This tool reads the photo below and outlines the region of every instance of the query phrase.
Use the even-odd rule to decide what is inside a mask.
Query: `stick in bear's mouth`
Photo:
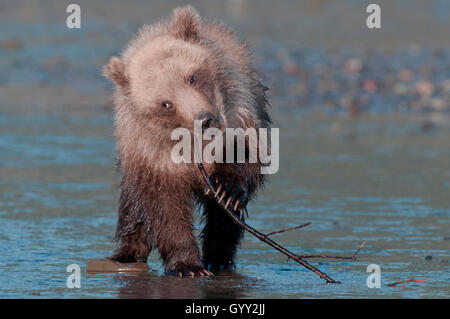
[[[290,260],[291,258],[306,268],[312,271],[318,275],[322,278],[326,280],[327,283],[341,283],[333,279],[323,272],[313,266],[299,256],[294,254],[285,248],[269,238],[268,235],[263,234],[247,224],[233,213],[230,208],[228,208],[226,204],[216,198],[217,202],[235,223],[244,229],[249,232],[260,240],[266,243],[287,256]],[[201,161],[201,157],[200,152],[198,148],[194,148],[194,153],[196,157],[197,166],[203,177],[209,189],[215,194],[216,192],[215,188],[212,182]],[[352,260],[356,259],[356,255],[365,243],[365,241],[351,258]],[[350,259],[346,257],[341,257],[327,256],[331,258],[346,259]],[[197,134],[193,138],[198,139]]]

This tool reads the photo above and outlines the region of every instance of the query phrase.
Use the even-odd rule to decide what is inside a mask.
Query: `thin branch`
[[[306,259],[307,258],[320,258],[335,259],[352,260],[356,260],[356,258],[358,254],[361,249],[366,243],[366,241],[364,241],[352,256],[348,257],[335,256],[323,255],[299,255],[298,257]]]
[[[318,275],[322,278],[328,283],[341,283],[336,281],[318,269],[308,263],[308,262],[297,256],[282,246],[270,239],[268,236],[261,233],[244,222],[240,219],[228,208],[226,208],[224,203],[218,201],[218,203],[224,210],[234,222],[244,229],[249,232],[260,240],[266,243],[287,256],[292,259],[299,263],[306,268],[312,271]],[[212,184],[209,176],[204,168],[203,164],[199,161],[200,157],[198,157],[198,163],[197,165],[205,180],[205,181],[212,192],[215,193],[215,188]]]
[[[294,227],[280,230],[276,231],[266,234],[266,236],[270,236],[271,235],[285,232],[297,229],[302,228],[311,224],[311,222],[307,222],[307,223]]]
[[[254,236],[287,256],[288,260],[290,259],[294,260],[306,268],[315,273],[328,283],[340,283],[310,264],[300,256],[296,255],[285,248],[268,237],[273,234],[300,228],[309,225],[309,223],[292,228],[285,229],[280,231],[273,232],[266,235],[251,227],[238,217],[235,214],[230,208],[226,207],[226,204],[216,198],[217,203],[218,203],[232,220],[235,223]],[[201,161],[202,157],[198,148],[194,146],[194,157],[197,163],[197,166],[205,181],[207,186],[214,195],[216,190],[212,182]],[[367,242],[363,242],[354,255],[349,259],[355,259],[360,250],[365,244]],[[198,138],[195,134],[193,138]],[[336,257],[326,257],[329,258],[338,258]],[[239,216],[241,215],[239,211]]]

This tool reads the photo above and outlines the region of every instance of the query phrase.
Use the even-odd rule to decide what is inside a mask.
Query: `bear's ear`
[[[189,6],[174,9],[172,17],[170,23],[170,29],[177,38],[180,38],[186,41],[194,41],[198,40],[198,31],[201,20],[200,16],[196,9],[188,5]]]
[[[128,77],[127,77],[124,63],[117,57],[112,57],[109,62],[109,63],[104,66],[102,70],[103,75],[112,81],[119,86],[123,88],[124,88],[128,87],[129,83]]]

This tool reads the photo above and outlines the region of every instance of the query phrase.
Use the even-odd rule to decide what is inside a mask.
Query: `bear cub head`
[[[116,84],[116,95],[120,94],[126,100],[127,108],[126,112],[143,126],[157,126],[159,130],[158,135],[162,136],[162,128],[168,131],[181,127],[191,130],[194,128],[194,120],[201,120],[205,127],[225,128],[223,107],[219,84],[217,80],[219,67],[217,57],[206,42],[200,39],[201,18],[192,7],[175,10],[171,19],[164,24],[148,27],[143,27],[124,52],[121,58],[113,57],[103,69],[103,74]],[[120,104],[117,111],[120,115]]]

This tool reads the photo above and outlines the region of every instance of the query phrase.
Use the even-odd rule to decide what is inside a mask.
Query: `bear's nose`
[[[201,111],[195,118],[195,120],[201,121],[202,125],[202,129],[206,129],[210,127],[213,122],[215,118],[213,114],[209,112],[205,111]]]

